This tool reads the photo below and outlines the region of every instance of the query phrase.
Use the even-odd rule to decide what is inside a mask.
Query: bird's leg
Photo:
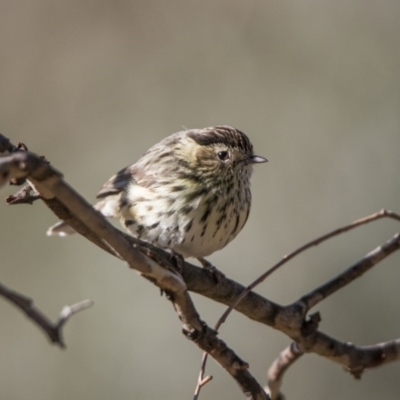
[[[165,252],[166,251],[172,255],[174,259],[176,268],[177,268],[177,272],[180,274],[182,274],[184,264],[184,260],[183,256],[179,253],[169,248],[165,248]]]
[[[184,263],[185,262],[183,257],[180,253],[174,252],[173,254],[175,258],[176,263],[179,273],[182,274]]]
[[[202,257],[200,257],[196,259],[198,259],[204,268],[212,273],[217,283],[219,283],[223,282],[226,278],[227,277],[210,262],[204,258]]]

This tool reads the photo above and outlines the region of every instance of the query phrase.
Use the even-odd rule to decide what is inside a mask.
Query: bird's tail
[[[50,227],[46,232],[47,236],[57,236],[64,237],[76,233],[76,231],[69,225],[64,221],[59,221],[59,222]]]
[[[119,200],[118,196],[108,196],[97,203],[93,206],[96,210],[100,211],[105,217],[118,217],[119,205]],[[53,236],[66,237],[77,232],[65,221],[59,221],[54,225],[49,228],[46,232],[47,236]]]

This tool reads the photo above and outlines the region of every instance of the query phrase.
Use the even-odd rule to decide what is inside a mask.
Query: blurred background
[[[400,168],[400,4],[397,0],[281,1],[253,0],[85,1],[3,0],[0,5],[0,131],[15,142],[22,141],[33,151],[48,158],[90,202],[102,185],[114,172],[138,159],[153,144],[181,128],[228,124],[245,131],[252,140],[257,153],[271,161],[256,168],[253,181],[253,209],[246,227],[232,244],[209,259],[232,279],[248,284],[288,252],[319,235],[385,207],[400,212],[399,172]],[[57,219],[40,203],[10,207],[0,203],[1,282],[33,298],[37,306],[56,321],[62,307],[90,297],[95,306],[73,318],[65,328],[66,351],[50,345],[41,332],[14,307],[0,298],[0,376],[1,400],[126,399],[192,399],[202,353],[181,335],[181,326],[173,309],[157,289],[121,263],[79,237],[65,239],[47,238],[44,232]],[[321,330],[340,340],[366,346],[399,337],[398,311],[399,254],[392,255],[359,280],[317,306],[322,315]],[[398,224],[387,219],[345,234],[300,256],[271,276],[257,291],[272,300],[285,305],[334,276],[400,230]],[[302,358],[287,374],[283,389],[289,399],[398,399],[400,363],[365,372],[361,381],[356,381],[339,366],[311,354]],[[289,341],[285,335],[233,313],[219,334],[249,364],[251,371],[263,385],[267,368]],[[242,399],[242,395],[226,372],[210,361],[206,371],[215,377],[203,390],[200,399]],[[193,296],[202,318],[212,326],[225,308],[199,296]],[[16,190],[4,188],[2,198]]]

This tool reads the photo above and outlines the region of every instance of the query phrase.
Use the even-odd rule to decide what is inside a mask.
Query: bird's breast
[[[223,190],[219,185],[212,189],[199,186],[195,188],[186,188],[173,192],[167,190],[133,189],[127,192],[128,201],[121,209],[121,220],[131,234],[139,238],[153,243],[161,247],[170,248],[186,257],[205,257],[227,245],[242,229],[248,217],[251,202],[249,187],[234,185]]]

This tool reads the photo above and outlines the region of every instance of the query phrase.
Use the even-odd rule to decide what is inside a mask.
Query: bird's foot
[[[226,278],[225,274],[223,273],[218,269],[210,262],[204,258],[200,257],[198,259],[202,265],[204,269],[205,269],[211,272],[217,284],[218,283],[222,283]]]
[[[164,249],[173,256],[174,262],[174,268],[175,266],[177,271],[181,276],[183,269],[184,263],[184,259],[182,255],[179,253],[169,248]]]

